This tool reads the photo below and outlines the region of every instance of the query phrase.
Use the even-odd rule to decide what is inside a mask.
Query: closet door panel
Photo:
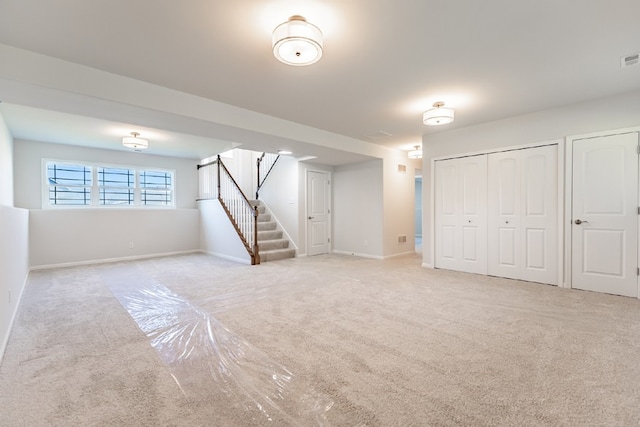
[[[553,145],[490,154],[488,173],[488,274],[503,277],[553,284],[557,282],[557,147]]]
[[[550,182],[547,175],[548,173],[556,174],[549,169],[552,167],[544,153],[534,154],[527,156],[527,152],[523,150],[524,164],[526,169],[526,173],[523,191],[526,196],[525,201],[525,215],[529,217],[548,215],[547,199],[549,190],[548,186]],[[537,151],[544,147],[534,149]]]
[[[519,277],[520,261],[521,256],[518,252],[521,245],[519,227],[520,205],[520,181],[519,176],[520,156],[517,151],[500,152],[488,155],[488,228],[489,232],[488,245],[488,274],[502,277],[515,278]]]
[[[440,268],[458,270],[461,262],[461,249],[460,245],[461,235],[460,188],[459,180],[460,176],[458,159],[452,159],[435,162],[435,243],[435,267]]]
[[[530,228],[526,230],[525,246],[526,250],[525,259],[525,269],[532,270],[532,269],[543,270],[549,265],[548,257],[549,258],[547,247],[547,241],[546,230]]]
[[[522,191],[523,201],[521,222],[524,248],[521,279],[531,281],[550,284],[557,284],[557,271],[558,257],[557,236],[558,232],[557,225],[558,206],[557,145],[532,148],[519,151],[522,158]]]
[[[462,227],[462,271],[483,274],[487,274],[487,258],[486,254],[487,236],[487,155],[472,156],[459,159],[460,165],[461,179]]]
[[[498,229],[499,235],[498,242],[494,243],[498,245],[498,264],[501,266],[516,268],[516,250],[515,246],[516,238],[516,233],[514,228],[503,228]]]
[[[486,242],[487,236],[486,189],[487,155],[454,159],[435,161],[435,267],[477,273],[486,274]]]
[[[517,215],[518,195],[518,156],[514,156],[512,152],[507,153],[500,153],[500,155],[492,155],[493,164],[490,169],[496,168],[497,178],[496,182],[498,194],[498,214],[502,217],[514,216]]]
[[[455,250],[455,226],[445,225],[441,227],[442,237],[441,242],[442,246],[441,251],[441,258],[454,262],[456,257]]]

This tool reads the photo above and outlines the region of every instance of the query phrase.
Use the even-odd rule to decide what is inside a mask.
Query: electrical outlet
[[[132,241],[130,242],[129,243],[129,248],[132,249],[136,246],[135,245],[133,241]]]

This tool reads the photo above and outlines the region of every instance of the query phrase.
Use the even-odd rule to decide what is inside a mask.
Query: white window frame
[[[98,201],[98,205],[101,207],[111,206],[115,207],[117,206],[122,207],[126,206],[130,207],[135,205],[137,197],[136,198],[136,193],[138,186],[137,176],[137,171],[135,168],[127,167],[118,167],[103,165],[99,165],[95,167],[96,171],[96,177],[97,181],[94,187],[97,187]],[[125,187],[123,186],[118,186],[100,185],[100,169],[118,169],[132,172],[133,180],[132,186]],[[132,203],[125,203],[121,204],[115,203],[102,203],[101,191],[102,189],[109,190],[132,190]]]
[[[169,170],[156,168],[151,168],[143,167],[145,168],[140,168],[135,171],[136,177],[136,199],[142,206],[149,207],[154,207],[175,206],[175,191],[176,181],[175,172]],[[171,174],[171,187],[169,190],[163,189],[155,189],[156,190],[164,191],[168,191],[170,195],[171,204],[142,204],[142,196],[143,190],[154,190],[154,188],[152,187],[148,187],[142,188],[142,181],[140,175],[144,172],[156,172],[167,173]]]
[[[177,196],[176,187],[176,170],[167,168],[148,166],[133,166],[129,165],[73,160],[63,160],[59,159],[43,158],[41,164],[41,203],[42,209],[175,209]],[[48,179],[48,164],[68,164],[87,167],[91,168],[92,180],[91,179],[90,203],[86,205],[54,205],[50,204],[49,196],[50,186]],[[98,180],[98,168],[105,168],[128,169],[133,171],[134,177],[134,200],[132,204],[100,204],[100,199],[99,190],[101,187]],[[142,171],[148,172],[153,171],[161,172],[170,174],[172,178],[171,199],[171,204],[164,205],[158,204],[141,204],[141,192],[139,176]]]
[[[67,204],[56,204],[54,205],[50,204],[50,190],[52,186],[49,182],[48,175],[48,168],[49,164],[78,166],[90,169],[91,175],[91,183],[89,186],[85,185],[72,185],[69,187],[85,188],[89,188],[89,202],[90,204],[94,196],[93,197],[93,192],[95,173],[92,166],[82,162],[72,161],[43,161],[42,168],[42,197],[43,205],[52,208],[72,208],[70,209],[88,207],[91,205]],[[63,186],[68,187],[68,185],[64,185]]]

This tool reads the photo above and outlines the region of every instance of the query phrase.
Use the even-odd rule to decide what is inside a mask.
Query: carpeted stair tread
[[[260,252],[278,249],[284,249],[289,247],[289,241],[286,239],[276,239],[272,240],[267,240],[259,242],[259,246]]]
[[[283,249],[276,249],[272,250],[260,251],[260,256],[261,262],[268,261],[273,261],[295,257],[295,249],[291,248],[285,248]]]
[[[269,221],[271,222],[258,222],[257,226],[259,232],[261,231],[265,231],[276,230],[277,226],[277,223],[273,221]]]
[[[284,236],[283,232],[267,210],[265,205],[260,201],[250,201],[253,206],[258,206],[258,233],[257,233],[260,257],[260,262],[273,261],[289,258],[293,258],[297,255],[295,248],[290,247],[290,241]]]
[[[281,239],[283,234],[281,230],[269,230],[265,231],[258,231],[258,242],[264,241],[266,240]]]

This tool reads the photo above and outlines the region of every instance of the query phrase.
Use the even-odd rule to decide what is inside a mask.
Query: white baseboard
[[[335,250],[332,251],[333,254],[352,256],[353,256],[370,259],[383,260],[384,258],[385,257],[375,255],[358,253],[345,251]]]
[[[433,264],[428,263],[424,263],[424,261],[421,265],[422,267],[427,268],[434,269],[434,268]]]
[[[199,248],[195,250],[181,251],[162,253],[150,254],[134,256],[103,259],[81,261],[75,262],[42,265],[38,266],[31,266],[30,271],[70,267],[98,264],[114,263],[117,262],[138,260],[154,258],[160,257],[180,255],[202,252]]]
[[[415,255],[415,250],[411,251],[409,251],[397,254],[389,255],[382,258],[384,259],[389,259],[406,256],[409,255]]]
[[[251,265],[251,261],[246,259],[231,256],[224,254],[213,252],[201,250],[200,252],[204,253],[220,258],[231,261],[248,265]]]

